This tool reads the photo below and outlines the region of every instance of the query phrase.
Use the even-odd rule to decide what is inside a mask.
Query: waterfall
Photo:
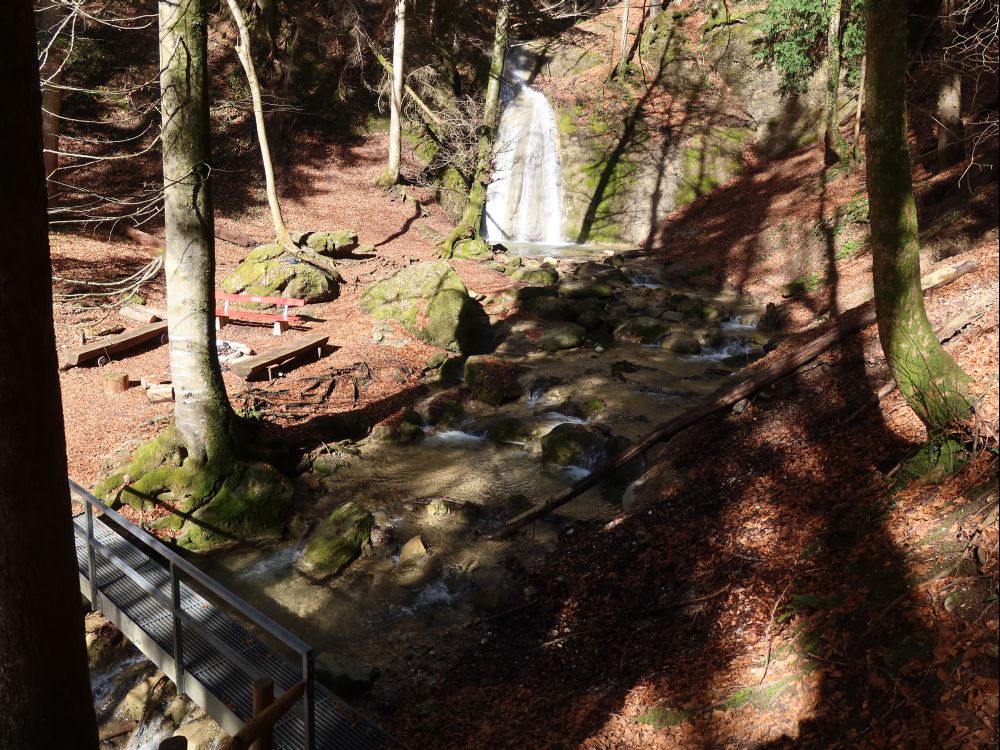
[[[555,116],[546,96],[528,85],[533,55],[522,47],[513,47],[505,60],[502,93],[503,106],[495,142],[492,178],[487,190],[487,197],[481,233],[492,242],[511,241],[562,243],[561,224],[562,215],[559,162]]]

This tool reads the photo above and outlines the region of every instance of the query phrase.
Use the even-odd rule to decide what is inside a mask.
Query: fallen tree
[[[709,416],[728,409],[811,361],[846,337],[876,323],[875,309],[866,305],[866,310],[859,307],[845,313],[829,330],[802,347],[779,358],[769,366],[736,385],[712,395],[690,410],[660,425],[632,446],[618,454],[602,466],[563,491],[517,516],[488,537],[492,540],[501,539],[577,497],[656,445],[666,441]],[[939,272],[925,289],[933,289],[946,285],[978,268],[978,264],[972,261],[964,261],[939,278]]]

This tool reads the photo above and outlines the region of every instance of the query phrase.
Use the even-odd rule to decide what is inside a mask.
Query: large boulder
[[[512,273],[511,278],[531,285],[548,286],[555,285],[559,280],[559,275],[556,270],[548,266],[538,266],[536,267],[522,267]]]
[[[545,461],[561,465],[582,467],[588,469],[596,469],[607,460],[608,452],[605,440],[600,434],[583,425],[571,423],[564,423],[557,426],[541,438],[542,455]]]
[[[352,230],[335,230],[329,231],[311,232],[303,235],[299,242],[304,241],[306,246],[320,254],[331,258],[347,257],[359,247],[358,234]]]
[[[535,296],[526,299],[520,303],[521,309],[533,316],[548,321],[562,322],[575,320],[577,313],[576,306],[570,301],[557,296]]]
[[[516,367],[499,358],[486,356],[474,356],[467,359],[464,372],[466,384],[474,398],[485,403],[496,406],[516,398],[521,394],[521,388],[516,379]]]
[[[545,351],[551,353],[561,350],[574,348],[583,344],[586,338],[586,329],[573,323],[567,323],[551,327],[543,334],[539,341],[540,347]]]
[[[362,310],[376,319],[395,321],[422,340],[455,352],[472,353],[485,351],[489,334],[487,317],[480,306],[471,299],[465,286],[447,261],[441,260],[414,264],[381,281],[369,286],[363,293],[359,304]]]
[[[262,245],[252,250],[229,276],[221,282],[223,291],[228,293],[287,297],[303,299],[308,303],[316,303],[328,301],[336,297],[339,291],[339,277],[303,261],[278,244]]]
[[[331,514],[316,530],[308,542],[296,564],[297,572],[312,580],[322,581],[335,575],[361,555],[364,546],[369,540],[374,523],[374,515],[352,502],[347,502],[335,509]]]
[[[487,242],[480,238],[471,238],[461,240],[454,245],[452,257],[456,259],[479,260],[484,261],[493,260],[494,255]]]
[[[619,340],[645,344],[655,344],[669,332],[671,327],[668,323],[658,319],[644,316],[640,316],[626,321],[614,331],[615,338]]]

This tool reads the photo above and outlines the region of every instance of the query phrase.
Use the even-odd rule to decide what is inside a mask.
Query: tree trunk
[[[265,177],[267,198],[271,214],[277,242],[294,253],[297,247],[292,240],[284,223],[277,194],[263,111],[260,88],[253,61],[250,35],[242,12],[236,0],[227,0],[227,4],[238,28],[239,40],[236,46],[237,55],[246,75],[251,92],[257,135],[260,147]]]
[[[392,75],[392,82],[390,96],[390,118],[388,164],[386,173],[382,181],[386,185],[394,185],[398,183],[400,174],[401,144],[401,120],[404,74],[404,59],[406,8],[406,0],[395,0],[395,20],[393,40]]]
[[[0,48],[2,52],[0,95],[7,106],[0,118],[0,193],[0,220],[6,228],[7,240],[0,247],[0,308],[0,346],[8,359],[0,370],[0,578],[0,747],[15,750],[26,748],[66,748],[70,750],[97,750],[98,736],[87,667],[83,619],[71,521],[60,390],[53,328],[51,268],[47,238],[45,176],[43,171],[41,105],[34,15],[31,0],[11,0],[0,4]]]
[[[219,368],[214,333],[214,226],[210,186],[210,150],[207,84],[207,26],[205,0],[159,0],[163,172],[165,187],[165,265],[168,305],[170,363],[175,393],[175,427],[191,458],[203,462],[227,456],[232,446],[229,432],[231,411]]]
[[[45,175],[48,182],[59,167],[59,138],[61,130],[61,112],[62,94],[61,85],[65,63],[65,56],[62,45],[57,40],[65,14],[65,7],[55,0],[51,0],[38,13],[40,40],[44,53],[44,57],[41,65],[42,119]],[[50,200],[56,192],[51,183],[48,190]]]
[[[907,136],[905,85],[907,58],[907,0],[870,0],[866,7],[867,105],[866,128],[866,171],[869,199],[875,297],[880,339],[889,367],[905,399],[931,432],[946,429],[969,413],[967,390],[969,378],[939,344],[927,317],[919,281],[920,267],[916,205],[913,192]]]
[[[843,151],[843,142],[839,129],[839,89],[841,62],[841,32],[842,0],[830,0],[830,10],[827,33],[827,70],[824,139],[824,160],[827,165],[835,164],[840,161]]]
[[[620,57],[618,67],[618,76],[622,85],[624,85],[627,70],[628,44],[629,33],[628,32],[628,27],[630,4],[630,0],[623,0],[622,5],[622,20],[620,40]]]
[[[455,242],[465,237],[479,235],[486,194],[486,186],[490,178],[493,148],[499,112],[501,83],[507,46],[509,15],[511,0],[499,0],[497,13],[493,51],[478,147],[476,172],[471,185],[468,202],[459,223],[442,245],[442,255],[450,258]]]
[[[937,127],[938,133],[937,156],[937,165],[938,171],[946,169],[964,157],[964,149],[962,144],[964,127],[961,117],[961,105],[962,79],[960,73],[951,71],[944,64],[938,93],[937,108]],[[941,47],[946,48],[954,42],[956,31],[956,0],[943,0],[941,26],[942,33]]]
[[[865,87],[867,68],[867,59],[865,55],[862,55],[859,87],[856,111],[853,134],[853,158],[856,160],[860,158],[861,148],[860,138],[864,108],[865,96]]]

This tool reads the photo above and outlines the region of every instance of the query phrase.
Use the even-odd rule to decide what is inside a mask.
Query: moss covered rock
[[[306,246],[327,257],[346,257],[359,246],[358,237],[356,232],[352,230],[338,230],[334,231],[311,232],[303,237]]]
[[[572,302],[556,296],[536,296],[526,299],[520,303],[521,309],[533,316],[544,320],[562,322],[575,320],[577,313],[576,308]]]
[[[467,353],[484,351],[489,337],[488,320],[480,307],[469,297],[466,287],[446,260],[414,264],[367,288],[364,292],[359,303],[362,310],[376,319],[395,321],[422,340],[453,351]]]
[[[334,576],[360,556],[362,549],[369,539],[374,523],[374,515],[352,502],[347,502],[335,509],[331,514],[317,529],[308,542],[296,564],[296,568],[299,573],[312,580],[321,581]]]
[[[484,261],[489,260],[493,260],[494,255],[487,242],[480,238],[470,238],[459,241],[454,245],[452,257],[457,259],[480,260]]]
[[[586,338],[586,329],[579,325],[567,323],[552,327],[543,334],[539,342],[540,346],[544,351],[552,353],[561,350],[574,348],[583,344]]]
[[[600,434],[583,425],[567,423],[557,426],[541,438],[542,453],[544,460],[555,464],[595,469],[607,460],[608,452],[605,440]]]
[[[536,267],[523,267],[518,269],[511,274],[512,279],[523,282],[527,284],[542,286],[551,286],[556,284],[559,280],[559,273],[554,269],[547,266],[540,266]]]
[[[496,357],[484,356],[474,356],[468,358],[465,365],[465,382],[474,398],[487,404],[498,405],[517,398],[521,393],[521,388],[516,379],[516,370],[514,366]]]
[[[630,342],[646,344],[656,344],[666,334],[670,331],[670,325],[662,320],[645,316],[641,316],[628,320],[617,328],[614,333],[616,339]]]
[[[661,348],[675,353],[684,354],[698,354],[701,350],[701,345],[696,337],[689,333],[681,331],[670,333],[660,342]]]
[[[302,261],[277,244],[261,246],[253,250],[221,284],[223,291],[228,293],[264,296],[280,296],[304,299],[308,304],[328,301],[336,297],[339,291],[339,278],[335,278],[329,273]]]
[[[613,296],[613,291],[608,285],[598,282],[574,280],[560,283],[558,287],[558,291],[561,296],[571,299],[594,298],[606,299]]]

